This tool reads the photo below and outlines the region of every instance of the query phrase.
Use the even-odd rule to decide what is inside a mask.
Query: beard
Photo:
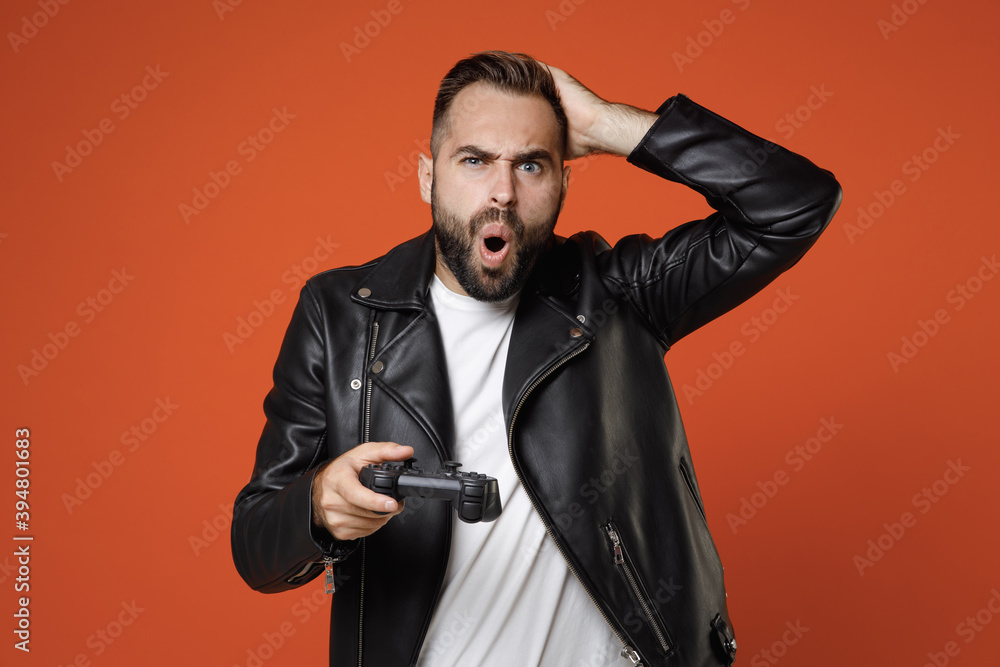
[[[550,241],[559,212],[558,207],[542,225],[535,225],[529,230],[515,211],[491,207],[483,208],[466,222],[440,204],[432,182],[431,205],[434,232],[439,255],[468,295],[479,301],[500,302],[512,297],[523,288],[537,260]],[[492,222],[502,223],[512,231],[508,255],[499,267],[484,266],[479,255],[479,232],[483,226]]]

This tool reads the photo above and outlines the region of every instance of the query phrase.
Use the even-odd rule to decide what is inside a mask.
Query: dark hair
[[[448,113],[458,93],[471,84],[478,82],[486,83],[505,93],[525,95],[537,95],[549,102],[555,115],[562,141],[562,147],[565,151],[568,122],[559,97],[557,88],[551,74],[547,68],[527,54],[493,50],[474,54],[458,62],[441,81],[434,107],[431,142],[431,151],[434,156],[448,128]]]

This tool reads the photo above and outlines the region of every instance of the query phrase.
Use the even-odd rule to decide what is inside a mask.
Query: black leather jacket
[[[716,211],[706,219],[679,225],[658,239],[634,234],[611,246],[593,232],[553,240],[523,291],[515,317],[503,385],[503,405],[511,460],[537,511],[569,565],[633,657],[647,665],[698,666],[730,664],[734,651],[720,559],[708,528],[675,395],[664,365],[664,354],[678,339],[750,297],[799,260],[832,218],[842,196],[834,176],[803,158],[753,135],[680,95],[658,108],[659,118],[628,159],[632,164],[701,192]],[[240,575],[257,591],[276,592],[300,586],[323,571],[324,555],[334,564],[336,586],[331,623],[331,664],[389,667],[414,663],[441,591],[449,550],[454,511],[444,502],[409,508],[369,538],[341,543],[311,523],[310,486],[316,467],[362,442],[391,441],[411,445],[423,468],[436,469],[455,452],[453,417],[444,352],[427,286],[434,269],[434,238],[429,231],[367,264],[324,272],[307,281],[295,308],[274,369],[274,386],[263,403],[266,417],[252,478],[236,499],[232,528],[233,557]]]

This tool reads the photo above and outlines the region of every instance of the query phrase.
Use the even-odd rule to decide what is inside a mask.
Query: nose
[[[514,205],[516,201],[516,187],[515,178],[512,167],[501,161],[496,163],[494,180],[490,192],[490,202],[502,208],[508,208]]]

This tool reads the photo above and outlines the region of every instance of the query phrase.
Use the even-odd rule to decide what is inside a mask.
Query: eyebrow
[[[459,147],[453,152],[453,157],[466,156],[487,160],[496,160],[500,158],[500,154],[491,153],[480,147],[471,144]],[[514,154],[513,161],[519,162],[530,161],[543,161],[552,162],[551,154],[545,149],[537,148],[523,151]]]

